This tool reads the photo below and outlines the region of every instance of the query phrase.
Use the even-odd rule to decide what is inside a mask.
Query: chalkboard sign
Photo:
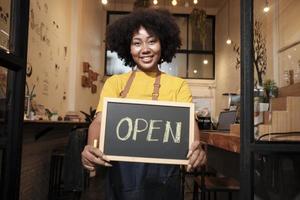
[[[194,104],[190,103],[182,103],[162,101],[138,100],[118,98],[104,98],[100,137],[100,150],[111,160],[119,161],[152,163],[171,164],[188,164],[187,156],[188,150],[194,140]]]

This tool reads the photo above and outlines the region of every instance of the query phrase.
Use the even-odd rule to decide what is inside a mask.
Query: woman
[[[94,139],[99,139],[99,132],[101,124],[101,115],[103,100],[104,97],[114,97],[138,99],[146,99],[183,102],[191,102],[192,98],[190,90],[186,82],[182,79],[165,74],[160,72],[159,66],[163,61],[170,62],[175,55],[176,49],[180,47],[181,43],[179,35],[180,31],[171,14],[167,10],[141,9],[133,12],[125,17],[118,20],[108,27],[106,38],[108,49],[117,52],[119,57],[124,60],[125,64],[134,68],[132,72],[119,75],[114,75],[107,80],[102,90],[97,110],[97,115],[89,129],[88,144],[82,153],[82,162],[85,168],[90,170],[94,170],[96,165],[109,166],[107,180],[108,182],[107,199],[113,199],[127,200],[137,199],[141,200],[146,199],[180,199],[180,175],[179,166],[175,165],[144,164],[142,163],[111,162],[98,149],[91,146]],[[190,161],[186,171],[190,171],[205,163],[206,157],[199,145],[199,134],[198,127],[195,127],[195,140],[187,156]]]

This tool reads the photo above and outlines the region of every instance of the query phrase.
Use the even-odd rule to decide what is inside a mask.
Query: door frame
[[[26,74],[27,52],[28,34],[29,12],[29,0],[11,0],[10,36],[10,45],[11,52],[7,52],[1,49],[0,52],[0,65],[5,68],[13,72],[14,73],[8,73],[7,82],[9,96],[7,100],[7,109],[6,126],[7,124],[6,132],[7,133],[0,137],[0,147],[3,151],[4,149],[2,163],[2,172],[0,192],[0,199],[19,199],[20,178],[21,168],[22,140],[23,119],[24,113],[24,102],[25,88]]]

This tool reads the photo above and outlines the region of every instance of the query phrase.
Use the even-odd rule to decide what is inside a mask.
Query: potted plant
[[[276,97],[275,98],[278,96],[278,87],[276,85],[275,81],[270,79],[266,79],[268,80],[265,80],[263,85],[264,87],[265,92],[266,102],[269,102],[270,98]]]

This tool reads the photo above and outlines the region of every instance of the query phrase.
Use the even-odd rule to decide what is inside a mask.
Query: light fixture
[[[105,5],[108,3],[108,0],[101,0],[101,2],[104,6]]]
[[[193,73],[196,74],[198,72],[195,68],[195,70],[193,70]]]
[[[203,64],[206,64],[204,65],[208,64],[208,60],[206,58],[203,60]]]
[[[193,3],[196,4],[198,3],[198,0],[193,0]]]
[[[158,4],[158,0],[153,0],[153,4],[156,5]]]
[[[227,9],[227,37],[226,44],[229,45],[230,45],[232,41],[231,42],[230,35],[230,0],[228,0]]]
[[[226,41],[226,44],[230,45],[232,41],[231,40],[229,37]]]
[[[269,12],[270,9],[268,0],[265,1],[265,5],[263,9],[263,10],[265,13]]]
[[[177,4],[177,0],[172,0],[172,2],[171,2],[173,6],[176,6]]]

